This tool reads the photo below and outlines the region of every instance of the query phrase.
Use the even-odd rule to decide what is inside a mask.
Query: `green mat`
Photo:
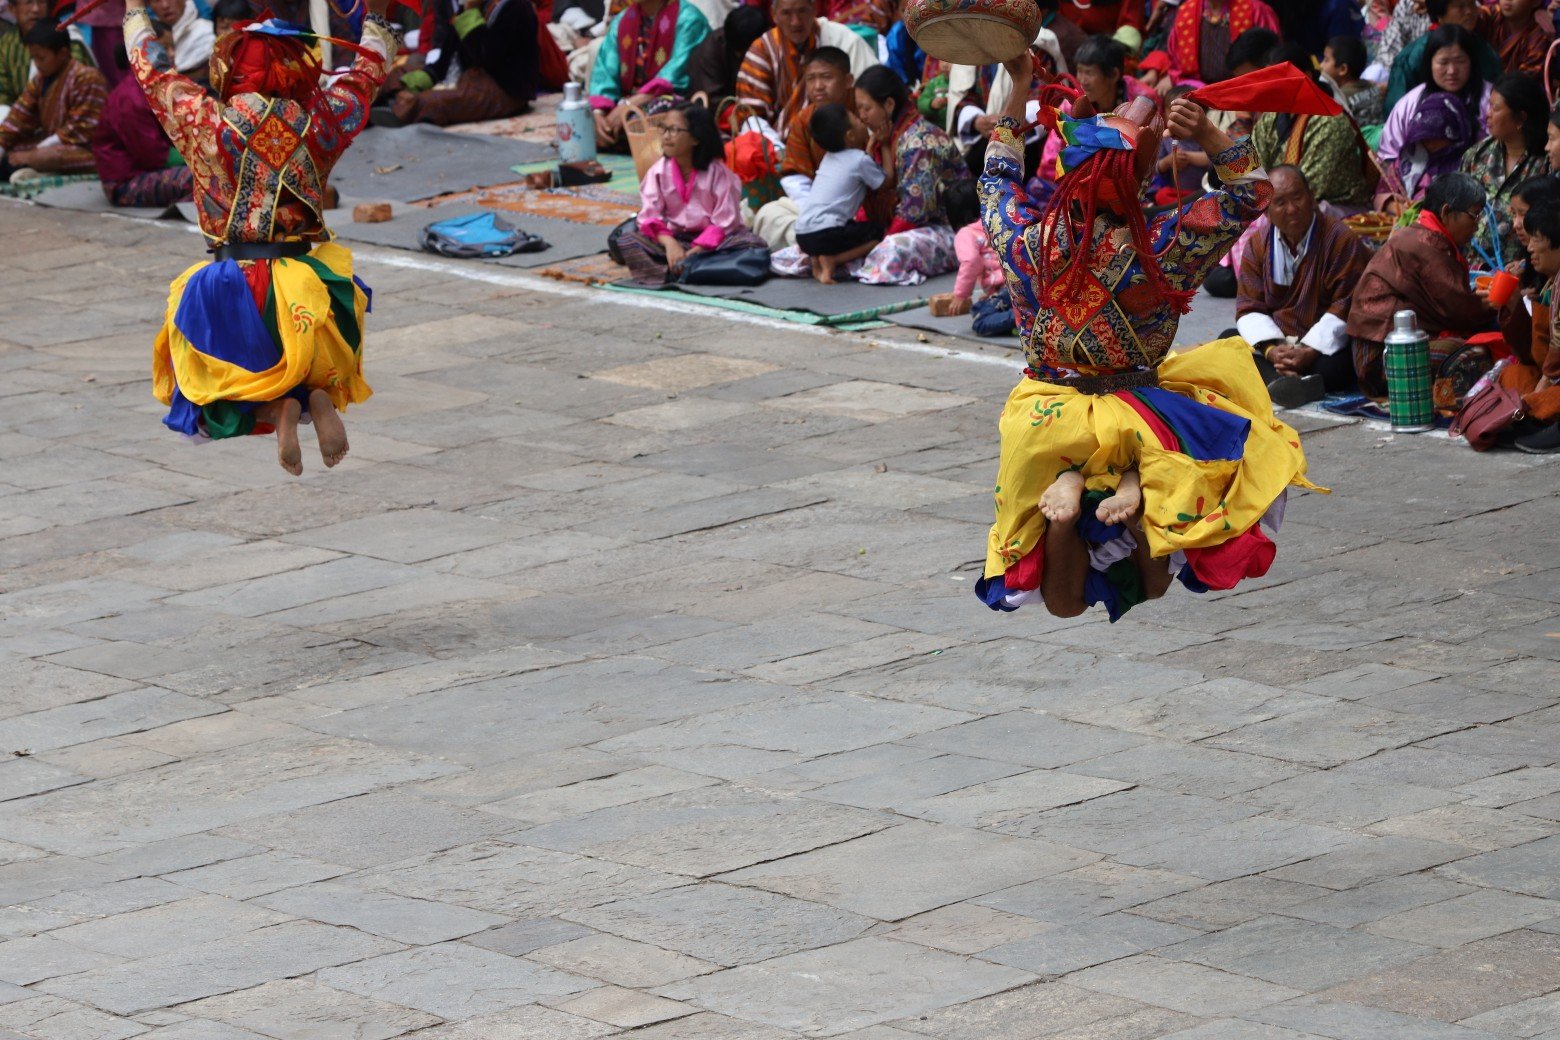
[[[40,177],[19,183],[0,182],[0,196],[30,199],[47,190],[68,184],[86,181],[94,181],[98,179],[95,174],[70,175],[66,174],[46,174]]]
[[[613,174],[610,180],[589,187],[604,188],[634,196],[639,194],[640,182],[632,156],[599,153],[596,160]],[[560,164],[554,159],[513,166],[512,171],[523,176],[533,173],[555,171]]]
[[[750,314],[807,325],[824,326],[844,331],[867,331],[887,327],[890,323],[880,320],[878,316],[925,305],[926,299],[896,302],[879,307],[842,314],[825,315],[802,310],[776,308],[740,299],[691,293],[672,288],[656,289],[620,283],[611,283],[601,286],[611,291],[672,298],[688,303]]]

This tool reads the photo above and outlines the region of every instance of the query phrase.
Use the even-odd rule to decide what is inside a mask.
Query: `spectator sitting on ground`
[[[532,0],[468,0],[449,23],[454,39],[436,42],[437,58],[423,69],[403,76],[391,107],[395,117],[405,123],[421,122],[444,126],[516,116],[528,112],[541,86],[540,26]],[[451,87],[441,86],[453,62],[458,60],[460,69],[458,81]]]
[[[1226,59],[1227,53],[1242,34],[1254,28],[1269,30],[1275,34],[1275,44],[1280,27],[1276,12],[1262,0],[1184,0],[1174,12],[1165,48],[1171,57],[1173,73],[1178,82],[1186,80],[1214,83],[1239,74],[1235,66]]]
[[[1352,293],[1372,256],[1363,242],[1342,220],[1322,212],[1302,170],[1285,163],[1268,169],[1273,194],[1266,213],[1272,225],[1267,235],[1247,245],[1240,268],[1236,309],[1238,332],[1266,364],[1259,362],[1275,404],[1292,408],[1354,386],[1355,376],[1346,328]]]
[[[611,21],[595,61],[587,93],[594,110],[598,146],[609,149],[624,140],[624,121],[632,106],[643,109],[655,99],[687,95],[689,88],[689,65],[696,48],[710,35],[710,24],[693,0],[634,0]]]
[[[1501,0],[1485,7],[1480,10],[1475,32],[1497,50],[1503,68],[1508,72],[1520,72],[1542,78],[1547,55],[1554,36],[1551,27],[1539,21],[1537,14],[1547,6],[1546,0]]]
[[[1263,166],[1270,169],[1282,162],[1299,166],[1316,199],[1350,211],[1363,210],[1370,201],[1370,189],[1366,177],[1367,163],[1354,122],[1346,113],[1333,116],[1297,115],[1269,112],[1258,116],[1250,138]],[[1291,64],[1317,83],[1319,74],[1311,55],[1297,44],[1284,44],[1269,56],[1270,65]]]
[[[161,207],[192,198],[193,173],[181,160],[153,111],[143,88],[133,76],[120,81],[109,94],[92,141],[92,151],[105,196],[112,205],[122,207]],[[169,27],[153,20],[157,41],[176,62],[176,56]]]
[[[702,93],[713,100],[736,96],[739,69],[748,50],[756,40],[771,28],[766,7],[745,4],[732,10],[721,27],[712,32],[694,51],[689,64],[689,94]]]
[[[0,126],[0,180],[50,173],[91,173],[95,167],[90,147],[106,97],[106,86],[101,73],[73,58],[69,34],[39,19],[24,38],[37,72]]]
[[[876,56],[861,37],[847,27],[818,17],[813,0],[773,0],[772,9],[774,27],[756,40],[746,54],[739,73],[737,95],[777,129],[781,140],[803,105],[802,64],[805,56],[824,46],[836,47],[849,55],[852,75],[858,76],[878,63]]]
[[[680,274],[688,257],[705,252],[764,247],[763,241],[742,225],[740,210],[742,188],[738,177],[725,166],[723,141],[710,112],[703,106],[679,102],[666,112],[659,126],[663,154],[647,172],[641,184],[642,205],[635,224],[618,238],[619,249],[637,284],[655,287]]]
[[[1347,323],[1360,390],[1378,399],[1386,394],[1383,360],[1384,342],[1393,325],[1393,315],[1404,308],[1416,312],[1419,326],[1430,338],[1432,373],[1468,336],[1491,329],[1496,314],[1484,297],[1469,288],[1469,267],[1464,252],[1476,231],[1484,211],[1485,195],[1476,181],[1465,173],[1453,172],[1441,175],[1426,192],[1417,222],[1392,234],[1371,259],[1354,290]]]
[[[203,85],[209,81],[209,64],[216,38],[213,23],[201,16],[192,0],[148,0],[153,17],[170,27],[178,58],[177,71]]]
[[[882,223],[855,219],[869,191],[892,184],[892,167],[887,170],[872,160],[866,150],[874,137],[860,117],[842,105],[829,104],[818,107],[811,116],[812,136],[827,153],[820,164],[812,188],[802,204],[796,225],[797,246],[810,258],[813,277],[822,284],[834,284],[836,269],[866,255],[885,237]]]
[[[1495,240],[1508,244],[1513,238],[1512,218],[1509,213],[1509,201],[1518,184],[1551,171],[1545,148],[1550,111],[1542,86],[1536,78],[1522,73],[1508,73],[1495,82],[1490,95],[1488,120],[1489,136],[1465,152],[1460,163],[1460,170],[1473,176],[1484,190],[1496,213],[1496,227],[1492,229],[1483,221],[1474,241],[1490,256],[1496,255]]]
[[[20,98],[32,76],[33,59],[24,38],[34,25],[50,16],[49,0],[14,0],[13,9],[16,20],[15,26],[0,20],[0,120],[4,119],[10,106]],[[71,39],[72,56],[81,64],[91,67],[94,63],[87,46],[73,35]]]
[[[1525,418],[1513,431],[1513,443],[1519,450],[1536,454],[1560,453],[1560,335],[1556,334],[1553,295],[1560,268],[1560,199],[1550,197],[1534,205],[1524,219],[1531,265],[1543,280],[1546,291],[1533,306],[1531,318],[1519,301],[1502,308],[1503,329],[1511,321],[1531,321],[1530,350],[1500,372],[1499,384],[1522,394]]]
[[[1360,78],[1368,62],[1366,47],[1361,39],[1354,36],[1337,36],[1328,41],[1320,68],[1321,73],[1335,84],[1342,95],[1346,111],[1360,127],[1381,125],[1385,118],[1384,93],[1378,85]]]
[[[848,56],[837,47],[820,47],[806,58],[802,80],[806,105],[791,122],[785,141],[784,157],[779,171],[785,196],[763,206],[754,216],[753,229],[774,249],[796,244],[794,226],[802,204],[810,191],[820,163],[827,152],[812,135],[811,120],[816,108],[828,104],[840,105],[852,112],[856,111],[855,84]]]
[[[1474,33],[1478,20],[1478,0],[1426,0],[1426,9],[1432,20],[1431,27],[1407,44],[1392,63],[1385,99],[1385,107],[1389,112],[1408,91],[1426,81],[1424,54],[1431,30],[1443,25],[1457,25],[1469,31],[1472,59],[1481,79],[1491,83],[1505,71],[1496,50]]]

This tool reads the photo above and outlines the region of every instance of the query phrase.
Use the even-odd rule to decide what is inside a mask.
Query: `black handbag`
[[[759,286],[770,277],[770,249],[763,247],[750,247],[739,249],[698,252],[686,257],[677,281],[683,284],[723,286]]]

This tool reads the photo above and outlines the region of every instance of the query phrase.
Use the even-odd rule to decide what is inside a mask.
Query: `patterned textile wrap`
[[[1042,493],[1062,472],[1082,471],[1088,491],[1109,493],[1127,468],[1139,467],[1144,505],[1142,526],[1152,557],[1185,556],[1179,577],[1193,591],[1233,588],[1240,580],[1264,574],[1276,550],[1258,522],[1276,532],[1288,486],[1316,489],[1305,477],[1306,464],[1297,433],[1274,417],[1270,398],[1243,339],[1231,338],[1168,356],[1159,367],[1160,386],[1091,397],[1073,388],[1025,377],[1011,393],[1000,421],[1002,450],[995,493],[996,518],[989,535],[986,567],[976,592],[992,609],[1011,610],[1038,595],[1047,522],[1037,507]],[[1098,584],[1118,583],[1124,571],[1116,567],[1137,543],[1129,530],[1092,523],[1093,532],[1080,522],[1080,533],[1090,544],[1093,572],[1085,599],[1106,604],[1115,619],[1132,603],[1118,604]]]
[[[353,277],[351,252],[337,244],[323,243],[305,257],[278,260],[201,262],[184,271],[171,285],[165,320],[153,350],[154,394],[171,409],[163,423],[185,435],[220,437],[250,432],[252,425],[239,418],[258,404],[287,396],[300,388],[326,390],[338,410],[367,399],[372,392],[362,375],[362,328],[368,301],[363,286]],[[267,285],[263,294],[253,291],[260,281]]]

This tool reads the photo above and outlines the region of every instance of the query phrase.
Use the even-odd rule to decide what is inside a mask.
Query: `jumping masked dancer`
[[[214,99],[176,70],[155,38],[144,0],[127,0],[125,38],[132,68],[160,122],[194,174],[195,202],[212,257],[184,271],[171,285],[165,320],[153,350],[154,393],[170,410],[163,423],[191,437],[224,438],[276,430],[280,466],[295,476],[303,470],[297,428],[301,417],[314,423],[324,465],[333,467],[349,450],[340,411],[372,394],[362,375],[362,334],[369,293],[353,273],[351,252],[333,242],[323,220],[327,177],[356,134],[367,124],[369,109],[398,45],[398,31],[383,17],[389,0],[368,0],[361,45],[329,41],[354,55],[352,66],[326,83],[313,33],[276,21],[241,23],[218,40],[209,64]]]
[[[1311,488],[1298,435],[1275,418],[1267,391],[1244,341],[1226,338],[1186,351],[1171,351],[1178,324],[1203,278],[1266,206],[1272,190],[1248,140],[1232,141],[1193,100],[1179,99],[1168,108],[1168,131],[1202,146],[1222,187],[1148,222],[1140,200],[1143,184],[1153,172],[1166,122],[1148,101],[1131,101],[1114,112],[1096,115],[1085,97],[1076,97],[1071,118],[1041,101],[1042,121],[1063,139],[1057,190],[1043,211],[1026,193],[1021,130],[1027,97],[1016,91],[991,138],[979,190],[988,236],[1004,267],[1028,366],[1003,411],[995,519],[978,594],[992,609],[1011,610],[1038,599],[1056,616],[1072,617],[1103,603],[1113,622],[1136,603],[1161,596],[1176,576],[1192,590],[1227,589],[1267,571],[1276,550],[1267,533],[1277,530],[1289,485]],[[1030,82],[1031,60],[1027,53],[1008,64],[1014,82]]]

